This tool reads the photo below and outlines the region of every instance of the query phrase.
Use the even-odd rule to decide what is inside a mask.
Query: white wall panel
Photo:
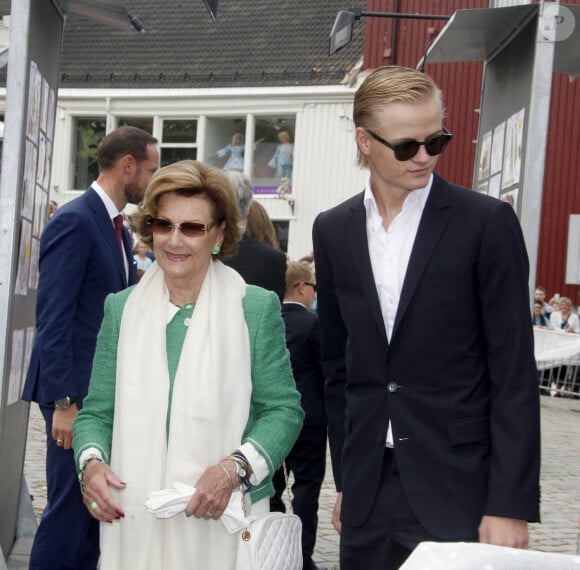
[[[288,252],[290,259],[297,259],[312,251],[311,229],[316,215],[363,189],[366,173],[356,166],[356,150],[352,112],[353,89],[339,87],[321,88],[304,88],[237,90],[116,90],[60,90],[59,95],[51,194],[59,203],[64,203],[78,195],[71,187],[74,118],[81,116],[112,116],[195,117],[288,114],[296,114],[293,191],[294,211],[287,201],[271,196],[259,196],[259,200],[267,209],[272,219],[290,221]]]

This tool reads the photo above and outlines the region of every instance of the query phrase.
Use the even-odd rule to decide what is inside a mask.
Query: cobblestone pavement
[[[580,400],[542,396],[541,401],[542,435],[542,524],[531,525],[530,549],[569,554],[576,554],[580,519]],[[44,455],[45,449],[44,422],[37,406],[32,404],[31,409],[25,464],[25,476],[31,493],[34,497],[33,506],[38,517],[46,503],[46,490],[44,470]],[[331,518],[335,495],[330,464],[328,460],[326,477],[320,497],[319,524],[318,538],[314,558],[318,564],[326,566],[331,570],[338,570],[338,537],[332,526]]]

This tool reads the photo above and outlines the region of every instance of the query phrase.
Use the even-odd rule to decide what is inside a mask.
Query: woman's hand
[[[84,467],[82,481],[84,486],[83,501],[92,516],[100,521],[112,523],[114,519],[119,519],[125,516],[120,505],[113,496],[110,490],[110,486],[119,489],[125,488],[126,484],[117,477],[108,465],[96,459],[90,459]]]
[[[232,483],[234,475],[228,476],[224,469],[229,473],[231,472],[231,462],[226,462],[220,465],[215,465],[208,468],[206,470],[195,484],[196,491],[188,503],[185,510],[186,516],[194,516],[197,518],[211,519],[218,520],[226,509],[233,490]]]

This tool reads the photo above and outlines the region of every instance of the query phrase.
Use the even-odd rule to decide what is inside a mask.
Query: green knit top
[[[244,432],[242,443],[250,442],[268,464],[269,476],[251,491],[252,502],[273,494],[272,476],[291,449],[300,431],[304,415],[300,403],[300,396],[296,389],[285,343],[285,333],[278,299],[274,293],[249,285],[243,300],[243,307],[250,340],[252,388],[249,419]],[[88,395],[73,425],[74,435],[73,444],[77,469],[80,453],[92,446],[100,450],[105,461],[109,463],[112,440],[116,374],[117,344],[123,310],[132,287],[119,293],[108,295],[105,304],[105,316],[99,333]],[[167,352],[170,381],[170,400],[180,354],[187,328],[183,321],[192,314],[192,309],[180,309],[166,327]],[[135,358],[146,358],[146,355],[135,355]]]

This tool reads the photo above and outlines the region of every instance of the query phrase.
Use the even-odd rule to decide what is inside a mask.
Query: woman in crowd
[[[258,240],[276,249],[280,250],[280,246],[276,236],[275,228],[265,207],[256,200],[253,200],[251,206],[247,221],[246,230],[249,236]]]
[[[550,321],[554,329],[570,333],[580,333],[580,321],[578,315],[572,312],[572,301],[567,297],[561,297],[560,299],[558,311],[553,311],[550,315]]]
[[[235,569],[237,534],[229,535],[220,519],[235,488],[251,486],[252,514],[269,511],[268,498],[273,492],[271,477],[291,448],[301,428],[303,414],[291,371],[277,295],[254,286],[247,286],[238,274],[221,263],[221,257],[235,252],[240,236],[238,207],[228,178],[221,170],[193,161],[183,161],[160,169],[153,177],[135,221],[143,240],[153,245],[156,261],[137,286],[107,298],[103,324],[100,332],[89,393],[74,425],[74,449],[86,505],[94,517],[107,524],[101,525],[101,568],[112,569]],[[144,505],[150,492],[172,487],[177,480],[197,488],[181,515],[161,520],[148,513]]]

